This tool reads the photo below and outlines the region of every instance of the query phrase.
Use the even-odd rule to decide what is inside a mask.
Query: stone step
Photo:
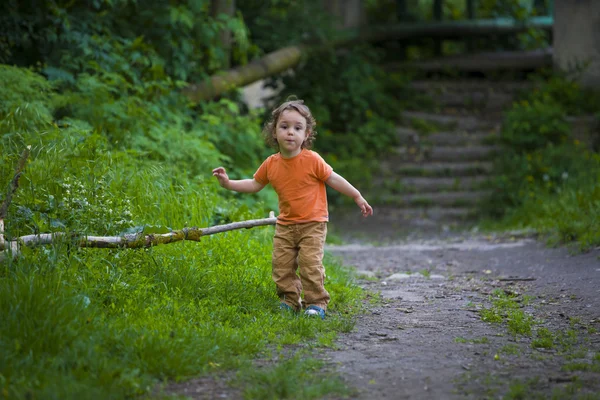
[[[398,140],[403,145],[410,145],[422,143],[443,146],[452,146],[479,145],[488,143],[492,143],[497,140],[498,136],[496,129],[490,129],[488,132],[480,131],[471,132],[467,131],[453,131],[430,133],[421,133],[412,128],[404,127],[397,127],[396,130]]]
[[[463,111],[468,110],[476,112],[496,113],[505,110],[511,106],[520,93],[524,93],[530,91],[536,85],[531,82],[503,81],[493,82],[486,80],[467,80],[449,81],[445,80],[443,81],[416,81],[411,83],[410,87],[417,92],[427,94],[438,106],[442,107],[441,113],[446,113],[452,108]]]
[[[493,81],[486,79],[475,80],[475,79],[469,80],[419,80],[413,81],[409,84],[411,88],[423,92],[437,93],[448,92],[458,92],[467,93],[471,92],[496,93],[506,93],[517,94],[520,92],[529,91],[535,87],[535,83],[528,81]]]
[[[469,176],[485,174],[490,174],[493,170],[493,165],[491,161],[480,162],[476,161],[472,162],[435,162],[419,163],[415,162],[411,163],[399,163],[386,159],[381,162],[381,168],[384,177],[394,176],[398,175],[405,176],[423,177],[428,176],[443,176],[450,177]]]
[[[472,208],[464,207],[398,207],[386,205],[374,204],[374,216],[364,219],[355,217],[354,208],[334,209],[330,216],[330,221],[334,223],[342,220],[346,223],[354,223],[357,225],[364,226],[372,223],[376,226],[380,226],[394,222],[422,220],[445,222],[460,220],[464,220],[475,217],[476,213]]]
[[[484,119],[468,115],[447,115],[436,113],[416,111],[403,111],[401,114],[402,121],[404,126],[415,126],[415,120],[419,120],[438,128],[440,132],[449,130],[453,131],[457,130],[468,131],[470,132],[475,131],[498,129],[499,122],[491,119]]]
[[[483,201],[487,200],[491,194],[491,191],[481,190],[476,191],[437,192],[406,194],[386,194],[374,197],[373,204],[386,205],[391,205],[401,207],[451,207],[464,208],[473,207]]]
[[[394,148],[395,155],[390,157],[390,161],[394,163],[409,162],[454,162],[477,161],[488,161],[499,148],[491,146],[478,146],[474,145],[461,147],[451,146],[432,146],[424,144],[419,146],[405,146]]]
[[[483,176],[452,177],[391,177],[393,178],[375,180],[371,192],[376,193],[398,194],[405,193],[416,193],[448,191],[464,191],[480,189],[491,178],[488,176]]]
[[[477,214],[473,209],[464,207],[397,207],[374,204],[374,215],[368,218],[358,218],[354,208],[334,208],[330,214],[330,224],[332,231],[343,237],[354,232],[370,232],[368,237],[351,237],[346,239],[357,239],[362,242],[366,240],[384,243],[414,235],[419,236],[425,232],[432,233],[438,233],[454,227],[467,226],[476,220]]]
[[[505,93],[483,93],[479,92],[471,93],[443,93],[434,95],[435,103],[445,107],[449,107],[462,108],[487,111],[496,110],[504,110],[511,106],[514,101],[515,96]]]
[[[401,209],[401,215],[407,218],[425,218],[438,221],[446,221],[460,219],[467,219],[472,217],[476,214],[473,209],[469,207],[435,207],[410,207]]]

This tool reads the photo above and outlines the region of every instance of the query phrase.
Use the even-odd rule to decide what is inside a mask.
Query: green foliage
[[[565,110],[558,104],[554,103],[549,95],[544,94],[538,98],[532,99],[532,102],[525,100],[516,105],[505,114],[502,130],[501,139],[506,146],[510,147],[512,151],[519,153],[530,152],[544,147],[550,144],[557,144],[564,143],[567,139],[570,132],[570,127],[564,118],[566,117]]]
[[[202,0],[190,0],[174,3],[164,0],[151,2],[95,0],[91,4],[67,1],[22,2],[14,0],[9,0],[2,3],[0,10],[9,40],[0,45],[0,62],[21,65],[32,65],[41,61],[49,76],[74,80],[74,75],[94,69],[100,69],[110,73],[117,73],[128,79],[133,84],[154,80],[159,75],[165,74],[176,80],[198,80],[221,68],[230,54],[221,48],[219,32],[226,28],[233,31],[233,54],[238,56],[238,62],[243,62],[249,49],[248,32],[240,17],[210,16],[210,2]]]
[[[221,190],[210,176],[210,170],[221,163],[234,168],[232,176],[251,173],[265,154],[257,115],[246,113],[236,102],[227,99],[193,108],[176,91],[178,83],[162,69],[155,70],[156,75],[143,68],[128,76],[125,65],[133,60],[124,58],[119,67],[88,63],[85,71],[71,75],[54,69],[52,82],[29,70],[0,65],[0,187],[7,188],[22,150],[31,144],[31,155],[9,209],[5,234],[8,239],[31,233],[67,232],[71,234],[49,246],[23,250],[20,257],[0,263],[0,311],[4,319],[0,327],[0,390],[11,398],[123,398],[153,393],[158,382],[236,369],[268,348],[310,340],[330,346],[337,332],[352,330],[352,314],[360,310],[361,291],[337,261],[327,258],[327,287],[333,298],[325,321],[280,314],[270,276],[271,228],[237,231],[204,238],[200,243],[183,242],[144,250],[79,249],[74,241],[81,235],[118,235],[127,232],[157,233],[187,226],[206,226],[223,221],[265,217],[264,210],[260,197],[244,197],[245,204]],[[340,386],[315,373],[311,390],[295,385],[288,387],[290,395],[339,392]],[[108,50],[133,58],[131,43]],[[252,371],[240,370],[241,379]],[[5,189],[0,192],[0,201],[4,200]]]
[[[285,343],[294,343],[351,329],[350,314],[359,308],[360,289],[353,285],[352,276],[335,261],[327,258],[328,280],[326,284],[333,298],[327,321],[312,320],[292,315],[280,315],[270,276],[270,248],[272,228],[260,228],[207,237],[198,243],[185,242],[143,250],[80,249],[65,240],[48,247],[25,249],[20,257],[0,264],[0,311],[3,316],[0,332],[2,389],[9,397],[20,398],[29,393],[36,397],[83,398],[126,397],[153,392],[156,383],[163,379],[174,380],[238,367],[267,347]],[[9,209],[7,237],[33,232],[59,230],[114,234],[124,227],[118,221],[127,216],[127,225],[168,227],[205,226],[211,221],[219,203],[217,185],[170,174],[175,170],[159,163],[133,159],[125,152],[109,150],[105,139],[90,132],[70,131],[68,136],[57,128],[45,135],[35,136],[41,142],[33,148],[31,159]],[[235,220],[261,217],[236,204],[225,212]],[[328,392],[340,389],[315,373],[313,384]],[[15,142],[4,142],[3,153],[7,161],[16,159],[8,150],[21,147]],[[4,188],[11,174],[3,174],[1,183]],[[13,167],[2,162],[3,172]],[[242,378],[251,372],[241,369]],[[289,390],[306,390],[295,386]]]
[[[0,131],[4,133],[17,132],[24,130],[34,130],[47,128],[52,121],[53,103],[54,94],[52,84],[41,76],[29,70],[0,65],[0,119]]]
[[[554,72],[543,72],[533,77],[532,82],[537,85],[531,92],[524,94],[524,100],[537,101],[548,99],[554,104],[559,105],[563,112],[567,115],[572,116],[596,114],[600,108],[600,92],[592,88],[582,87],[577,79],[582,71],[576,70],[569,75]]]
[[[521,309],[521,305],[516,296],[506,294],[503,290],[495,290],[490,298],[492,304],[491,307],[482,309],[480,312],[481,319],[486,322],[493,323],[500,323],[505,322],[509,332],[515,336],[519,335],[531,337],[532,328],[535,323],[534,318],[526,313]]]
[[[566,119],[567,113],[580,114],[595,110],[599,93],[582,89],[571,80],[560,76],[553,76],[547,80],[538,82],[538,87],[526,95],[523,100],[514,103],[512,108],[507,112],[501,135],[502,150],[496,161],[497,177],[490,183],[495,195],[485,206],[484,212],[495,218],[505,216],[500,225],[523,228],[531,227],[549,235],[551,243],[577,242],[580,249],[587,249],[600,242],[600,234],[595,227],[600,206],[597,202],[597,182],[600,175],[600,159],[596,153],[572,137],[571,126]]]
[[[554,347],[555,341],[553,333],[549,329],[541,327],[537,330],[536,335],[536,339],[532,340],[531,347],[536,348],[541,348],[550,349]]]
[[[561,187],[558,194],[544,194],[533,197],[524,202],[522,206],[510,212],[506,217],[504,223],[511,226],[534,228],[548,237],[549,243],[553,245],[574,242],[581,251],[597,246],[600,241],[600,231],[597,226],[600,218],[600,205],[598,201],[600,193],[597,183],[600,178],[598,159],[589,176],[579,179]]]
[[[242,15],[252,35],[253,43],[264,52],[270,52],[292,44],[311,42],[325,42],[335,37],[338,33],[334,26],[335,22],[333,16],[323,12],[323,7],[321,3],[310,0],[244,0],[236,4]]]

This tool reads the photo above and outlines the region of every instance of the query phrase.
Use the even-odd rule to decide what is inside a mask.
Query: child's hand
[[[221,187],[228,189],[229,183],[229,178],[224,167],[220,167],[213,169],[212,173],[218,180]]]
[[[354,198],[355,202],[361,210],[363,217],[367,217],[371,215],[373,215],[373,210],[371,206],[368,203],[362,196],[357,196],[359,197]]]

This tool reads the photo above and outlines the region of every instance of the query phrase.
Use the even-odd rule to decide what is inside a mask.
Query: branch
[[[5,244],[4,233],[4,220],[8,214],[8,209],[12,200],[12,196],[16,191],[18,187],[21,174],[25,166],[30,153],[31,146],[27,146],[27,147],[22,153],[16,168],[15,174],[9,185],[5,199],[0,206],[0,250],[4,249]]]
[[[16,191],[18,187],[18,182],[25,165],[30,153],[31,146],[27,146],[27,148],[23,152],[19,160],[15,174],[13,178],[10,183],[5,200],[3,202],[0,206],[0,220],[5,219],[7,215],[8,209],[12,199],[12,196]]]
[[[268,218],[242,221],[205,228],[185,228],[165,234],[150,234],[146,235],[136,234],[132,234],[121,236],[84,236],[78,239],[77,243],[78,247],[94,248],[147,248],[158,245],[172,243],[185,240],[194,241],[199,241],[201,237],[238,229],[247,229],[258,226],[275,225],[277,220],[272,211]],[[77,240],[77,235],[69,235],[63,232],[57,232],[46,234],[38,234],[22,236],[13,241],[0,244],[0,249],[5,253],[10,252],[14,258],[19,254],[21,246],[32,247],[51,244],[59,239],[70,237]],[[5,258],[0,254],[0,262]]]

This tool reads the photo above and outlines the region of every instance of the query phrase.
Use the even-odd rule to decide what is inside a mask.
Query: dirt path
[[[338,349],[326,352],[325,356],[356,392],[352,399],[488,399],[573,398],[600,399],[600,250],[572,256],[566,248],[551,249],[531,238],[468,236],[448,234],[438,239],[408,239],[381,246],[364,244],[365,238],[354,244],[328,247],[330,252],[343,258],[345,263],[356,267],[361,277],[360,284],[372,295],[367,314],[361,317],[352,333],[340,337]],[[492,315],[503,321],[498,323],[483,322]],[[494,308],[490,299],[499,297]]]
[[[557,399],[600,400],[600,248],[585,254],[571,254],[567,248],[552,249],[532,238],[509,236],[461,235],[445,228],[434,230],[427,224],[395,226],[374,219],[361,222],[362,226],[347,226],[337,232],[344,232],[346,245],[330,245],[327,250],[358,270],[359,282],[369,295],[365,305],[366,314],[359,316],[354,331],[340,336],[335,349],[322,349],[318,354],[354,391],[350,399]],[[168,391],[197,399],[229,398],[242,399],[241,391],[226,384],[229,376],[210,376],[172,385]]]

